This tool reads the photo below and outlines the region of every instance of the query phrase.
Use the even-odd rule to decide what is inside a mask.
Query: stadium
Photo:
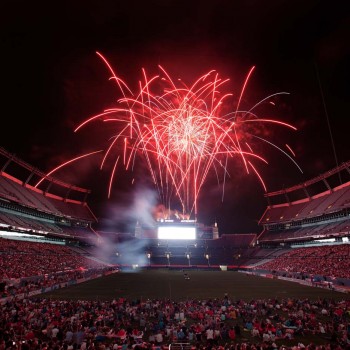
[[[297,349],[302,348],[347,349],[349,345],[349,311],[350,270],[349,266],[350,161],[301,184],[266,194],[266,208],[259,222],[261,229],[260,233],[238,234],[220,234],[217,224],[208,226],[173,213],[164,218],[155,218],[153,223],[135,222],[134,232],[102,232],[97,229],[98,219],[89,207],[89,191],[47,175],[1,147],[0,201],[1,283],[1,331],[4,348],[41,349],[133,349],[212,349]],[[36,184],[43,179],[40,189]]]
[[[350,13],[347,1],[244,1],[240,0],[64,1],[54,2],[16,0],[2,2],[0,27],[1,57],[0,229],[0,350],[350,350],[350,168],[348,111],[350,71]]]

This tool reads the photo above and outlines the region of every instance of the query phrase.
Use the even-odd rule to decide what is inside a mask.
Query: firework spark
[[[237,103],[233,108],[232,93],[223,92],[228,79],[222,79],[216,71],[210,71],[199,78],[189,87],[180,80],[174,81],[164,68],[159,66],[159,75],[148,77],[146,71],[142,70],[143,76],[137,92],[133,92],[123,80],[116,75],[112,67],[104,56],[97,51],[98,56],[103,60],[116,84],[121,96],[118,100],[118,108],[110,108],[83,121],[75,130],[76,133],[85,126],[98,120],[114,124],[116,132],[108,142],[101,165],[101,170],[109,158],[115,159],[109,183],[108,197],[111,189],[118,160],[122,160],[125,170],[133,168],[137,157],[141,156],[146,162],[161,201],[169,209],[175,196],[181,204],[183,214],[197,215],[197,203],[200,192],[209,173],[214,172],[224,191],[226,178],[229,174],[227,164],[234,157],[241,161],[247,173],[251,171],[256,174],[266,192],[266,186],[253,161],[261,161],[267,164],[266,158],[254,152],[249,142],[254,137],[279,148],[268,141],[253,134],[248,125],[274,124],[296,130],[294,126],[278,120],[260,118],[255,113],[255,108],[277,95],[288,93],[280,92],[266,97],[248,110],[240,110],[240,105],[254,67],[248,72]]]

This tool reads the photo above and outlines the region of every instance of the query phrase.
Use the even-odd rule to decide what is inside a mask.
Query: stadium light
[[[170,252],[166,252],[165,255],[168,261],[168,265],[170,266],[170,257],[171,253]]]
[[[188,264],[190,267],[190,257],[191,257],[189,252],[186,253],[186,257],[188,260]]]

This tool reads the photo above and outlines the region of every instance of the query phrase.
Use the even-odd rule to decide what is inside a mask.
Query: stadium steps
[[[278,249],[275,249],[264,256],[256,256],[251,260],[256,261],[254,260],[259,259],[259,261],[253,263],[249,263],[249,260],[247,264],[250,267],[256,267],[261,265],[272,260],[285,253],[290,249],[280,248],[276,248]]]
[[[92,255],[91,256],[91,252],[88,251],[83,249],[84,248],[76,247],[69,247],[71,250],[80,255],[85,257],[86,258],[94,261],[107,266],[113,266],[113,264],[111,264]]]
[[[85,258],[92,260],[103,265],[108,266],[114,266],[114,265],[105,261],[104,261],[92,256],[86,256],[85,254]]]

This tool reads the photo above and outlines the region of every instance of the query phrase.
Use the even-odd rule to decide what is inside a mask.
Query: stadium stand
[[[330,246],[326,245],[315,247],[295,248],[276,258],[259,266],[260,269],[264,269],[271,270],[298,273],[309,276],[316,275],[329,277],[333,279],[336,277],[350,279],[350,245],[339,244]]]
[[[217,239],[176,240],[165,240],[153,238],[139,238],[131,237],[127,240],[117,242],[118,249],[123,251],[123,254],[117,254],[116,249],[109,252],[109,263],[118,264],[123,266],[141,264],[148,267],[199,268],[203,268],[220,269],[220,266],[228,266],[232,269],[244,265],[247,260],[251,259],[259,248],[256,245],[256,234],[238,234],[234,235],[224,235]],[[96,249],[95,254],[106,257],[106,250],[101,246],[108,246],[108,241],[100,244],[101,249]]]
[[[313,179],[290,188],[266,194],[268,205],[260,220],[260,224],[263,228],[257,239],[257,243],[260,248],[259,254],[261,259],[255,262],[251,260],[248,264],[252,270],[262,274],[271,273],[276,276],[307,280],[314,285],[319,282],[342,286],[347,290],[350,286],[349,264],[350,260],[350,247],[349,243],[350,231],[350,161]],[[271,254],[266,253],[263,249],[271,250]]]
[[[89,191],[54,179],[46,179],[45,191],[39,189],[30,181],[39,181],[35,177],[46,177],[40,172],[0,147],[1,170],[0,175],[0,281],[2,298],[11,296],[37,292],[57,285],[61,286],[83,278],[90,278],[95,275],[111,270],[111,265],[97,259],[86,251],[78,251],[78,247],[90,246],[98,241],[98,236],[91,226],[97,220],[89,208],[86,201]],[[75,191],[82,195],[83,200],[71,199],[70,194]],[[63,188],[64,196],[52,192],[57,186]]]
[[[0,232],[14,232],[40,236],[44,239],[60,239],[78,243],[82,241],[90,242],[98,239],[97,233],[92,230],[91,225],[98,221],[87,204],[87,197],[90,191],[52,178],[47,178],[45,175],[0,147],[0,159],[2,163],[0,175]],[[39,189],[37,185],[41,179],[45,179],[41,186],[45,189]],[[81,195],[81,201],[75,198],[76,194]],[[59,187],[60,195],[54,193]],[[20,175],[23,180],[19,180]]]
[[[264,227],[258,238],[259,244],[276,244],[292,242],[309,241],[318,240],[322,238],[333,238],[339,241],[348,241],[350,222],[349,218],[350,208],[350,173],[349,169],[350,161],[307,182],[294,186],[290,188],[266,194],[269,204],[259,223]]]

